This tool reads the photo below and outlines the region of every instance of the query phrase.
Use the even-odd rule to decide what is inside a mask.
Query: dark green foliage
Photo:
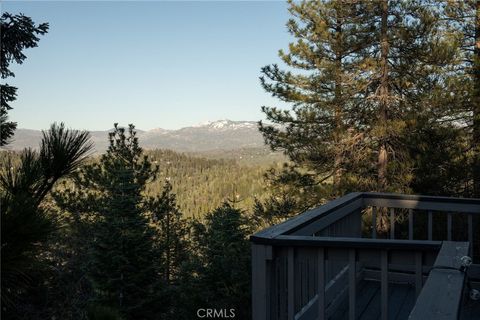
[[[265,90],[273,96],[291,105],[291,110],[283,110],[273,107],[261,107],[269,123],[260,122],[259,127],[268,145],[274,150],[282,151],[291,160],[282,170],[272,170],[266,174],[274,194],[265,204],[257,203],[255,209],[258,214],[269,219],[275,215],[285,217],[320,204],[329,199],[354,191],[378,191],[468,195],[475,176],[462,170],[461,162],[466,160],[469,167],[476,168],[475,115],[475,106],[474,79],[470,76],[474,60],[473,49],[475,24],[479,6],[475,1],[441,3],[433,1],[401,1],[395,0],[342,2],[325,0],[321,1],[288,1],[292,17],[287,24],[287,29],[295,39],[286,52],[280,50],[279,55],[286,67],[271,65],[262,68],[261,84]]]
[[[206,155],[184,154],[168,150],[147,150],[145,152],[153,162],[157,162],[160,167],[158,179],[148,184],[146,191],[149,196],[154,196],[162,192],[165,179],[172,184],[172,192],[177,195],[176,200],[181,212],[187,217],[202,217],[229,199],[234,198],[238,199],[237,207],[247,210],[253,206],[255,197],[264,200],[269,191],[263,180],[263,175],[269,166],[275,165],[275,161],[280,157],[269,160],[268,154],[262,157],[263,163],[254,165],[248,161],[250,157],[261,157],[256,155],[256,150],[247,150],[239,155],[231,155],[232,159],[222,159],[219,154],[209,159]]]
[[[176,195],[172,193],[172,187],[170,183],[166,181],[163,192],[155,197],[149,199],[145,206],[149,209],[150,214],[151,224],[155,231],[154,239],[158,262],[158,271],[161,275],[165,285],[178,284],[179,274],[182,263],[188,258],[188,251],[189,249],[187,240],[188,230],[187,222],[182,217],[176,203]]]
[[[44,135],[39,153],[28,149],[22,152],[18,160],[8,156],[2,164],[0,176],[1,199],[2,207],[1,213],[2,271],[2,315],[7,311],[9,315],[20,314],[25,310],[20,310],[19,306],[28,303],[24,298],[24,294],[36,281],[34,276],[39,276],[41,269],[39,254],[44,251],[46,241],[50,238],[57,227],[56,219],[46,205],[45,197],[60,178],[67,176],[77,169],[90,150],[92,145],[88,142],[88,133],[65,129],[63,124],[58,125],[54,124]]]
[[[102,306],[98,305],[93,305],[88,307],[88,319],[91,320],[121,320],[123,319],[120,313],[116,310],[109,307]]]
[[[196,255],[196,261],[192,271],[197,275],[192,281],[192,292],[194,296],[191,303],[192,312],[198,308],[235,309],[236,319],[250,319],[250,245],[248,238],[250,231],[247,221],[240,210],[234,208],[226,203],[205,216],[204,223],[195,223],[193,227],[193,239]],[[189,314],[186,319],[193,319],[196,314]]]
[[[142,194],[148,181],[155,179],[158,168],[154,167],[139,147],[134,126],[130,125],[127,133],[115,124],[115,129],[109,135],[110,145],[106,153],[100,157],[100,161],[86,165],[76,176],[74,190],[66,190],[64,200],[60,200],[62,206],[66,207],[72,214],[84,216],[80,219],[94,221],[90,225],[89,251],[88,256],[87,275],[93,286],[95,303],[115,308],[130,318],[141,319],[152,318],[155,313],[155,309],[144,307],[155,298],[158,282],[155,264],[155,254],[153,241],[154,231],[149,225],[149,221],[143,206]]]
[[[28,17],[21,14],[15,15],[5,12],[0,19],[0,33],[1,37],[0,41],[1,45],[0,52],[0,73],[2,79],[15,76],[13,72],[8,68],[13,61],[18,64],[22,64],[26,57],[23,52],[25,49],[37,47],[39,39],[37,35],[44,35],[49,29],[48,23],[44,23],[37,25]],[[16,88],[5,83],[0,85],[0,146],[6,145],[9,139],[13,134],[17,124],[8,120],[8,110],[12,109],[10,103],[16,100]]]

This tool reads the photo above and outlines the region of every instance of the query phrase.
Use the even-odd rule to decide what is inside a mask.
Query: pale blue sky
[[[1,10],[13,13],[21,12],[33,18],[36,23],[50,22],[50,32],[41,39],[38,47],[26,51],[27,58],[23,65],[13,67],[16,77],[7,79],[8,83],[19,87],[18,100],[14,102],[10,117],[21,128],[45,129],[54,121],[63,121],[70,127],[93,130],[103,130],[112,127],[113,122],[124,124],[133,122],[140,129],[164,128],[174,129],[210,120],[226,119],[239,120],[259,120],[264,117],[259,108],[263,105],[281,105],[260,87],[259,80],[260,68],[267,64],[280,62],[277,55],[278,49],[286,48],[291,38],[286,30],[285,23],[289,17],[286,3],[278,1],[262,2],[223,1],[211,2],[198,1],[192,2],[175,1],[167,2],[72,2],[68,1],[46,2],[3,1]]]

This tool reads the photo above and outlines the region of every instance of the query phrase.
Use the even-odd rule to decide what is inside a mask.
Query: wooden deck
[[[358,286],[358,299],[356,303],[356,308],[358,315],[358,320],[381,320],[381,290],[379,281],[363,280]],[[415,287],[410,284],[391,284],[389,288],[389,295],[388,320],[406,320],[415,304]],[[469,299],[464,299],[459,316],[459,320],[469,320],[480,319],[480,301],[473,301]],[[333,320],[348,320],[348,300],[346,297],[342,303],[344,307],[338,309],[330,319]]]
[[[381,319],[381,286],[379,281],[363,280],[358,286],[358,298],[356,302],[357,318],[359,320],[374,320]],[[415,303],[415,286],[408,284],[390,284],[389,289],[389,297],[388,301],[389,305],[388,310],[388,319],[393,320],[398,320],[407,319]],[[348,320],[348,298],[346,298],[342,304],[343,308],[339,308],[330,319],[333,320]]]
[[[351,193],[251,236],[252,246],[252,307],[254,320],[289,320],[362,319],[457,320],[480,319],[480,301],[474,301],[468,297],[469,286],[479,287],[480,281],[480,199],[471,199],[377,193]],[[473,265],[468,264],[468,257],[473,258]]]

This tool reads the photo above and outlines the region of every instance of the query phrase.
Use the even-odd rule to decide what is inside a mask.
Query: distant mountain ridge
[[[140,145],[146,149],[154,149],[158,148],[186,152],[201,152],[215,150],[233,150],[249,148],[265,148],[264,139],[258,129],[257,122],[253,121],[245,121],[217,120],[175,130],[169,130],[158,128],[146,131],[141,130],[137,130],[137,134],[140,140]],[[41,130],[21,129],[17,129],[11,143],[4,149],[17,150],[22,149],[26,147],[37,148],[42,136]],[[91,137],[97,152],[101,152],[105,151],[108,145],[108,134],[109,130],[103,131],[91,131]]]

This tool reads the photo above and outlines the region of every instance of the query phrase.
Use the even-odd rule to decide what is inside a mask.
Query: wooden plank
[[[473,216],[472,214],[468,214],[468,240],[470,244],[470,247],[469,254],[472,258],[473,256],[473,250],[474,246],[473,239]]]
[[[449,212],[447,214],[447,240],[450,241],[452,240],[452,214],[453,213]]]
[[[381,319],[384,320],[388,320],[388,251],[386,250],[382,250],[381,257]]]
[[[267,277],[268,277],[266,265],[266,246],[262,245],[252,244],[252,317],[254,320],[261,319],[267,319],[267,311],[268,307],[267,294]]]
[[[395,239],[395,213],[394,208],[390,208],[390,237],[391,239]]]
[[[432,211],[428,211],[428,240],[430,240],[431,242],[433,235],[433,222]]]
[[[318,295],[317,293],[318,299],[318,310],[317,314],[319,320],[324,320],[325,318],[325,253],[324,248],[319,248],[317,252],[318,256],[317,264],[318,268]]]
[[[355,249],[349,249],[349,305],[349,320],[355,320],[356,318],[356,262],[356,253]]]
[[[416,296],[417,298],[420,294],[423,286],[423,265],[422,252],[420,251],[416,251],[415,254],[415,285]]]
[[[389,283],[404,284],[409,284],[413,287],[416,281],[415,274],[401,272],[391,271],[389,269],[388,275]],[[381,271],[374,269],[366,269],[362,271],[364,275],[364,280],[372,281],[376,281],[381,282]],[[423,275],[423,280],[426,281],[427,277],[426,275]]]
[[[408,317],[412,309],[415,304],[416,298],[414,290],[411,288],[398,313],[394,320],[403,320],[408,319]],[[424,319],[427,320],[429,319]]]
[[[289,246],[288,251],[288,255],[287,278],[287,311],[288,319],[293,319],[295,314],[294,306],[294,302],[295,294],[294,296],[295,288],[295,283],[294,279],[295,279],[294,256],[294,248]]]
[[[403,284],[396,284],[391,286],[389,298],[389,308],[388,313],[389,311],[388,319],[395,319],[400,312],[401,308],[410,292],[410,286]]]
[[[403,250],[436,250],[440,249],[442,242],[440,241],[416,240],[408,240],[396,239],[392,240],[388,239],[347,238],[343,237],[327,237],[297,236],[287,235],[285,236],[281,236],[271,239],[258,238],[258,240],[254,243],[263,244],[268,244],[274,246],[306,246],[315,247],[338,248],[375,248],[380,249],[387,248]]]
[[[312,219],[303,225],[294,228],[285,233],[291,235],[312,235],[316,233],[342,219],[354,213],[362,207],[363,201],[361,198],[359,198],[346,204],[341,207],[336,209],[332,214],[328,214],[318,218]]]
[[[409,317],[410,320],[430,319],[443,320],[456,320],[459,313],[461,301],[465,278],[465,273],[455,269],[461,265],[461,257],[468,254],[469,247],[469,243],[463,242],[453,242],[445,241],[439,253],[433,269],[430,274],[425,284]]]
[[[409,240],[413,240],[413,209],[410,208],[409,211],[409,218],[408,216],[409,228],[408,234],[409,236]]]
[[[410,195],[389,193],[363,192],[362,197],[364,202],[364,206],[377,206],[382,207],[407,208],[422,210],[459,212],[470,213],[480,213],[480,199],[470,198],[464,198],[442,197],[434,196]]]
[[[377,207],[372,207],[372,238],[375,239],[377,238]]]
[[[368,319],[370,315],[375,314],[376,312],[377,316],[373,319],[378,319],[378,315],[380,314],[380,304],[379,306],[380,287],[379,282],[369,281],[364,281],[365,283],[359,295],[358,304],[357,310],[359,314],[358,319]],[[375,298],[377,301],[377,305],[375,305]]]
[[[360,200],[360,207],[362,207],[362,193],[357,192],[355,193],[351,193],[331,201],[323,205],[311,210],[309,210],[286,221],[280,224],[268,228],[256,233],[250,237],[253,242],[257,238],[273,238],[287,232],[291,232],[316,220],[336,212],[337,210],[354,201]]]

